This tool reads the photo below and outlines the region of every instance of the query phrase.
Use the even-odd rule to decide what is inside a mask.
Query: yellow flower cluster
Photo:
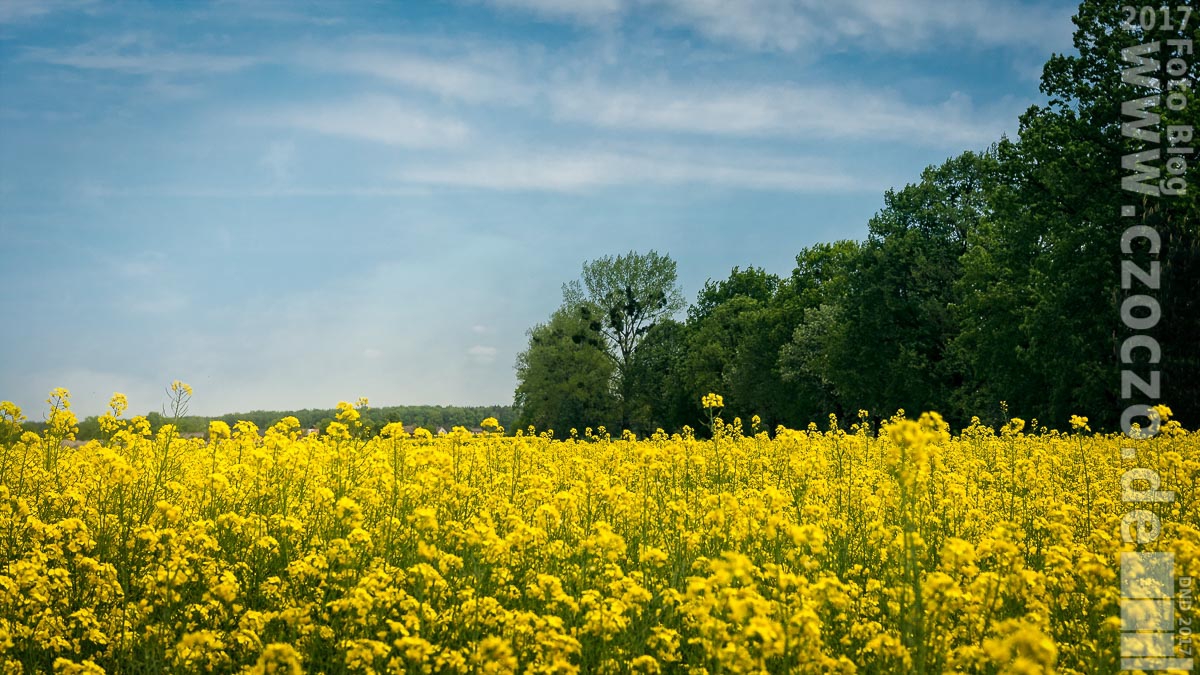
[[[76,447],[61,443],[74,427],[65,391],[57,390],[44,434],[21,430],[22,412],[0,402],[0,668],[2,672],[407,673],[1112,673],[1120,672],[1119,561],[1122,514],[1120,475],[1135,461],[1122,456],[1122,436],[1090,434],[1082,417],[1064,434],[1015,420],[998,432],[977,423],[953,436],[937,414],[862,424],[743,434],[741,422],[713,424],[714,440],[660,433],[641,440],[602,433],[557,440],[551,435],[406,434],[397,422],[373,437],[358,432],[362,402],[342,405],[329,434],[308,435],[290,417],[261,432],[252,424],[212,422],[208,440],[182,438],[167,425],[153,433],[144,417],[124,421],[125,398],[115,397],[104,439]],[[1152,504],[1163,525],[1153,549],[1174,551],[1180,577],[1200,575],[1200,435],[1165,421],[1157,438],[1139,442],[1137,464],[1154,468],[1177,501]],[[1181,610],[1180,621],[1196,619],[1191,607]]]
[[[702,397],[701,401],[703,409],[711,409],[723,407],[723,398],[720,394],[710,393]]]

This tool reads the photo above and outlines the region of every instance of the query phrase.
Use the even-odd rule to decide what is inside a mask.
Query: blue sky
[[[862,237],[887,188],[914,181],[925,166],[1016,132],[1018,114],[1042,98],[1036,88],[1041,65],[1051,53],[1070,51],[1072,3],[938,0],[744,0],[471,0],[440,2],[104,2],[6,0],[0,3],[0,396],[39,420],[50,388],[68,387],[80,415],[98,414],[113,391],[125,392],[137,413],[161,408],[164,386],[177,377],[195,386],[194,413],[321,407],[367,395],[374,405],[509,403],[515,383],[513,364],[528,327],[547,318],[586,259],[635,249],[670,253],[687,298],[738,264],[789,274],[797,251],[818,241]]]

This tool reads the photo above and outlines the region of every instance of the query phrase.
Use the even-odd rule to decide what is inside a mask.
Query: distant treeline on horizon
[[[450,431],[455,425],[471,429],[478,428],[483,419],[494,416],[505,429],[511,427],[516,418],[515,410],[509,405],[474,406],[410,405],[368,408],[363,411],[362,423],[371,432],[377,432],[386,424],[395,422],[422,427],[435,433],[440,427]],[[181,434],[206,434],[211,421],[222,421],[232,426],[239,421],[250,421],[263,431],[288,416],[295,417],[300,423],[301,429],[316,429],[323,432],[327,425],[335,419],[336,408],[284,411],[255,411],[209,416],[187,415],[176,420],[155,411],[145,415],[156,432],[164,423],[175,423]],[[97,415],[79,421],[76,439],[89,440],[102,437]],[[26,428],[40,432],[45,422],[31,421],[23,423]]]

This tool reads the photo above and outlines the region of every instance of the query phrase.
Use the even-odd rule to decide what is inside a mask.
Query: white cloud
[[[470,135],[470,129],[464,122],[445,116],[436,116],[420,110],[397,98],[377,95],[371,95],[343,103],[299,105],[244,116],[243,121],[253,124],[289,127],[329,135],[407,147],[441,147],[462,144]]]
[[[158,49],[155,38],[146,34],[129,33],[106,37],[68,48],[27,48],[22,55],[27,60],[88,70],[106,70],[138,75],[173,75],[187,73],[216,74],[234,72],[262,62],[263,58],[259,56],[164,50]]]
[[[841,138],[866,142],[887,140],[946,146],[991,142],[1014,118],[1013,111],[978,110],[965,95],[955,93],[937,105],[915,105],[894,94],[853,86],[742,85],[727,83],[618,87],[593,83],[563,87],[552,92],[552,104],[558,117],[609,128],[736,136],[787,137],[814,140]]]
[[[0,3],[0,23],[13,23],[33,20],[55,12],[82,9],[87,9],[94,4],[94,0],[5,0]]]
[[[374,360],[379,358],[384,354],[381,350],[373,348],[368,348],[363,350],[363,356],[367,359]]]
[[[1070,47],[1071,16],[1076,8],[1074,4],[1051,6],[990,0],[979,2],[963,2],[959,0],[920,0],[900,4],[888,0],[847,0],[843,5],[827,5],[833,18],[844,11],[849,17],[840,32],[848,39],[877,41],[889,48],[902,51],[935,51],[949,44],[967,44],[987,47],[1005,45],[1061,50]]]
[[[626,0],[487,0],[487,3],[500,9],[518,10],[553,19],[564,19],[585,23],[597,23],[611,21],[626,11]]]
[[[80,188],[87,197],[152,197],[225,199],[307,197],[408,197],[429,195],[429,189],[418,186],[390,185],[368,186],[289,186],[277,185],[265,187],[209,187],[201,185],[176,184],[130,188],[112,189],[96,185]],[[229,250],[232,240],[226,228],[217,228],[214,238],[223,250]]]
[[[820,159],[800,160],[723,155],[703,156],[679,150],[666,150],[654,153],[617,152],[602,150],[561,151],[521,151],[489,157],[466,159],[439,165],[409,168],[398,175],[400,180],[419,184],[518,191],[574,191],[619,185],[662,184],[704,184],[729,187],[805,192],[878,191],[880,182],[858,180]]]
[[[1005,104],[1002,109],[982,108],[957,92],[936,103],[914,103],[894,92],[842,83],[747,83],[716,78],[689,82],[646,76],[599,77],[583,60],[560,59],[548,72],[537,57],[522,62],[505,48],[473,44],[453,53],[440,43],[423,46],[435,56],[351,46],[344,52],[317,53],[306,61],[322,68],[369,75],[440,96],[475,104],[504,103],[524,105],[531,114],[543,114],[533,103],[544,103],[553,119],[603,128],[729,136],[781,137],[822,140],[832,137],[869,141],[894,140],[948,147],[990,142],[1013,121],[1023,106]],[[303,118],[308,126],[376,128],[372,120],[394,107],[399,118],[412,111],[401,101],[378,96],[358,101],[346,110],[322,111],[319,125],[311,120],[318,112],[308,111]],[[446,134],[453,138],[468,133],[464,125]],[[371,107],[386,111],[373,113]]]
[[[320,50],[301,56],[299,63],[313,68],[368,76],[453,99],[476,103],[481,102],[526,101],[533,95],[534,86],[522,80],[519,67],[508,54],[496,49],[448,53],[441,49],[421,53],[414,51],[401,51],[371,47],[366,49],[351,46],[348,50]]]
[[[1006,45],[1052,49],[1069,48],[1070,8],[999,2],[995,0],[964,2],[960,0],[913,0],[901,3],[894,0],[844,0],[834,3],[807,0],[634,0],[487,0],[492,6],[585,25],[626,20],[653,20],[663,26],[687,28],[714,41],[734,44],[745,48],[788,52],[813,51],[851,45],[864,50],[934,51],[948,44],[971,47]]]
[[[111,54],[65,53],[58,54],[46,53],[38,54],[34,51],[33,56],[43,62],[85,69],[112,70],[135,74],[142,74],[196,72],[219,73],[240,70],[255,63],[255,59],[247,57],[206,54],[167,53],[131,55]]]
[[[772,0],[744,0],[740,2],[723,2],[719,0],[665,0],[659,4],[663,22],[690,28],[710,38],[756,49],[773,49],[792,51],[804,46],[814,46],[822,31],[832,34],[833,26],[816,23],[814,12],[792,2]]]
[[[325,4],[282,2],[264,2],[260,0],[213,0],[205,7],[197,9],[197,13],[223,17],[233,14],[244,20],[259,21],[273,23],[294,23],[318,26],[330,26],[344,23],[344,18],[323,14],[328,11],[336,11],[339,7],[336,3]]]
[[[456,45],[433,39],[391,35],[396,47],[377,37],[351,40],[335,47],[306,47],[248,56],[154,51],[154,38],[129,33],[65,50],[33,49],[25,56],[53,63],[151,74],[161,96],[196,96],[193,84],[174,94],[168,74],[189,71],[220,72],[268,62],[286,63],[296,68],[362,75],[467,104],[517,104],[539,117],[544,102],[553,119],[611,129],[735,136],[899,141],[945,148],[988,143],[1013,126],[1022,106],[1009,102],[982,108],[958,92],[934,103],[915,103],[895,93],[840,83],[750,83],[714,79],[685,83],[646,76],[597,78],[595,66],[578,54],[547,58],[541,51],[469,41]],[[997,15],[989,35],[1008,35],[1014,41],[1029,33],[1010,10],[989,5],[967,9],[938,0],[922,0],[930,7],[899,12],[893,5],[853,0],[842,13],[774,0],[750,0],[764,11],[757,13],[738,3],[660,1],[655,7],[673,20],[716,26],[760,47],[777,31],[788,40],[802,40],[811,14],[829,13],[818,21],[820,35],[843,34],[874,43],[905,37],[892,48],[917,49],[926,35],[940,40],[964,33],[952,25],[986,25]],[[348,101],[299,103],[241,116],[244,121],[407,147],[425,148],[458,146],[473,138],[473,127],[460,118],[416,106],[410,99],[375,92]],[[1070,21],[1042,18],[1037,7],[1029,9],[1035,26],[1057,26]],[[540,0],[519,6],[559,6],[556,2]],[[272,167],[287,157],[263,158]],[[981,44],[992,38],[977,36],[970,41]]]

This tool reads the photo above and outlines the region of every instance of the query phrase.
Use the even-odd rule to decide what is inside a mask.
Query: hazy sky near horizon
[[[165,386],[176,377],[194,386],[193,413],[321,407],[367,395],[373,405],[508,403],[515,385],[514,361],[532,324],[546,319],[585,260],[635,249],[669,253],[677,262],[684,294],[692,300],[706,280],[752,264],[786,276],[802,246],[862,236],[886,189],[917,180],[923,167],[1016,133],[1019,113],[1042,100],[1037,82],[1046,57],[1070,50],[1074,3],[935,0],[745,0],[470,0],[439,2],[130,2],[1,0],[0,13],[0,396],[41,420],[50,388],[68,387],[80,417],[99,413],[114,390],[128,394],[132,413],[161,409]]]

